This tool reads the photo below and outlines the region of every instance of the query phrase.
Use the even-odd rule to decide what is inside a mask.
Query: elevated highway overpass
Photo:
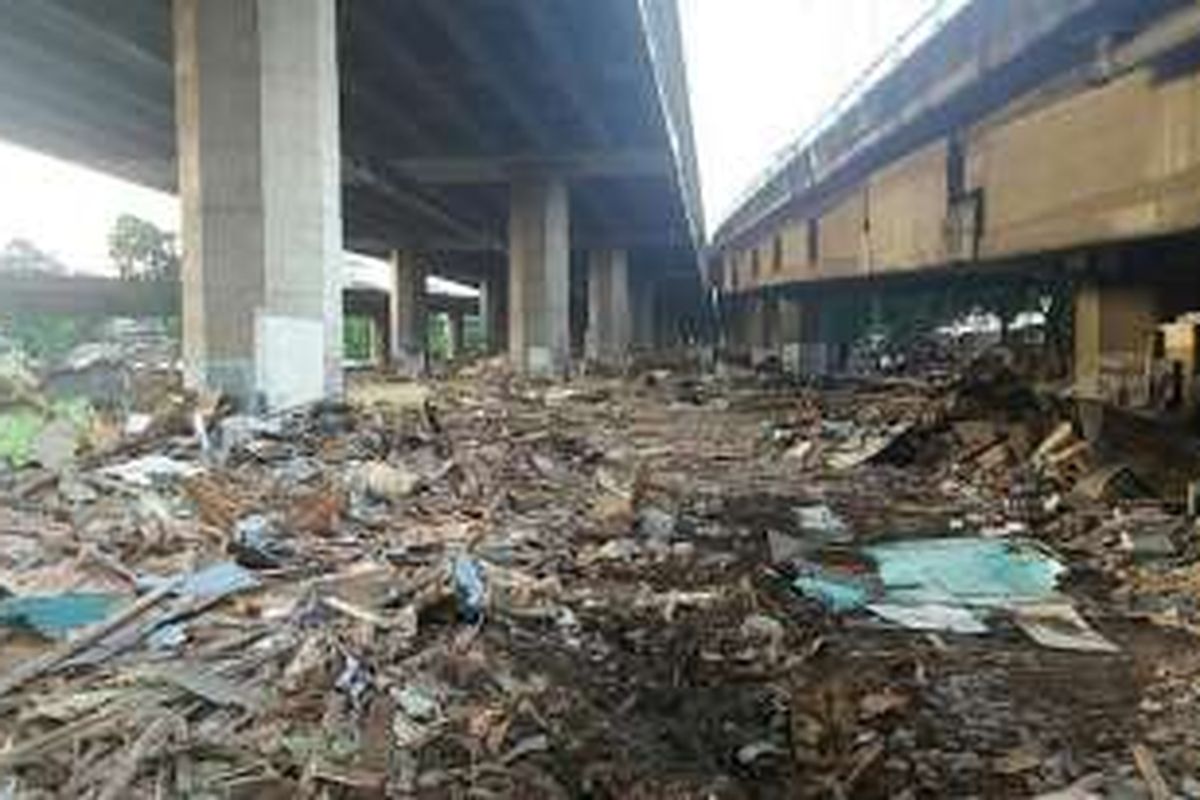
[[[342,247],[394,259],[397,286],[391,339],[397,364],[419,363],[423,347],[422,275],[430,270],[484,287],[495,347],[506,345],[516,367],[550,373],[564,369],[574,349],[570,331],[585,329],[589,356],[620,361],[639,336],[648,341],[673,293],[693,291],[703,232],[675,0],[607,0],[601,4],[517,0],[0,0],[0,137],[181,196],[185,355],[194,376],[236,394],[285,401],[337,390]],[[572,263],[589,276],[583,308],[571,308]]]
[[[849,343],[882,317],[888,303],[922,294],[930,325],[940,322],[931,309],[956,307],[936,298],[966,286],[980,289],[974,301],[1012,315],[1022,303],[1058,300],[1074,331],[1074,374],[1077,390],[1107,398],[1123,397],[1146,373],[1161,323],[1200,304],[1200,5],[1174,0],[972,0],[943,19],[924,20],[920,43],[900,42],[905,55],[867,83],[785,153],[716,233],[706,263],[707,285],[721,298],[728,340],[736,350],[779,356],[793,368],[821,372],[839,367]]]

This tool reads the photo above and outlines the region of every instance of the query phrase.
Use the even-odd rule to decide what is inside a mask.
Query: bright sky
[[[96,272],[113,271],[107,251],[107,237],[117,217],[124,213],[135,214],[169,231],[178,231],[178,204],[174,197],[134,185],[112,177],[10,145],[0,140],[0,249],[13,238],[26,238],[77,272]]]
[[[743,191],[778,152],[833,103],[849,83],[929,7],[935,0],[680,0],[705,210],[710,233],[726,217]],[[54,255],[75,271],[98,272],[110,269],[106,236],[117,216],[129,212],[150,220],[168,230],[178,230],[178,203],[172,197],[0,142],[0,246],[20,236]]]
[[[707,227],[710,234],[733,209],[741,193],[768,164],[772,156],[798,136],[917,19],[935,4],[933,0],[680,0],[681,12]]]

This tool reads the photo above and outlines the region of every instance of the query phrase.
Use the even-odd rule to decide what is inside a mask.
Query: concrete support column
[[[516,181],[511,188],[509,236],[509,355],[512,366],[519,371],[545,375],[563,374],[569,365],[570,351],[569,307],[570,297],[569,197],[566,182],[560,179],[530,178]]]
[[[1144,406],[1149,400],[1149,361],[1152,357],[1158,318],[1156,296],[1153,287],[1145,284],[1106,283],[1095,278],[1086,280],[1076,288],[1074,303],[1074,365],[1075,391],[1077,396],[1120,406]]]
[[[633,341],[641,351],[652,351],[658,347],[658,321],[656,315],[658,287],[658,281],[651,279],[646,279],[632,287],[633,325]]]
[[[388,316],[384,313],[376,313],[371,315],[371,324],[370,328],[371,338],[371,361],[373,366],[378,368],[386,364],[390,353]]]
[[[448,323],[448,333],[449,355],[452,360],[462,359],[465,355],[465,317],[461,311],[452,311],[447,313]]]
[[[793,374],[801,374],[803,365],[804,311],[803,305],[798,299],[784,296],[778,298],[778,330],[781,365],[786,372]]]
[[[749,345],[748,339],[747,305],[745,297],[735,294],[729,296],[725,306],[723,319],[726,338],[726,347],[729,355],[739,359],[748,356]]]
[[[826,375],[830,370],[830,327],[827,323],[828,313],[824,312],[818,301],[810,300],[804,303],[801,321],[803,347],[801,358],[802,363],[801,370],[803,374],[819,376]]]
[[[753,359],[757,363],[763,363],[780,357],[782,342],[781,317],[781,302],[777,295],[772,292],[761,295],[759,301],[759,310],[758,347]]]
[[[392,257],[390,304],[391,346],[390,361],[396,370],[405,375],[420,375],[426,370],[427,330],[426,275],[424,266],[412,251],[395,251]]]
[[[633,321],[631,312],[627,253],[623,250],[599,250],[588,253],[588,324],[585,349],[588,360],[611,366],[620,366],[627,360],[632,341]]]
[[[179,183],[182,206],[184,356],[189,379],[243,400],[282,408],[340,392],[342,387],[342,229],[340,175],[339,95],[335,4],[322,0],[176,0],[173,7]]]
[[[486,351],[489,356],[503,352],[506,348],[508,324],[506,310],[505,285],[499,278],[491,278],[480,283],[479,307],[481,326],[486,342]]]

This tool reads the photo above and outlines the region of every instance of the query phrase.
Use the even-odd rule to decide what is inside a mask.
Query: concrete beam
[[[434,223],[467,245],[467,249],[500,249],[500,239],[483,224],[466,220],[435,202],[422,196],[415,189],[407,191],[399,187],[386,170],[375,163],[368,163],[360,158],[346,164],[345,171],[347,184],[372,188],[390,201]]]
[[[499,101],[531,143],[541,148],[550,146],[550,138],[534,105],[508,82],[507,74],[486,38],[481,35],[462,4],[437,0],[423,0],[422,7],[435,19],[460,56],[471,65],[473,74]]]
[[[674,167],[668,152],[650,149],[619,150],[550,154],[519,154],[503,156],[393,159],[386,162],[391,169],[419,183],[447,185],[506,183],[527,174],[549,174],[572,179],[607,178],[671,178]]]
[[[540,50],[544,53],[555,72],[561,75],[580,74],[581,61],[564,44],[565,38],[552,22],[552,18],[561,6],[549,5],[537,5],[519,1],[514,7],[526,26],[532,33]],[[564,86],[565,95],[571,108],[572,117],[582,124],[590,141],[606,146],[609,141],[609,133],[595,108],[594,100],[586,96],[586,89],[581,90],[575,81],[567,80]]]
[[[386,27],[381,29],[373,25],[363,24],[357,32],[375,54],[386,61],[391,70],[388,79],[402,81],[417,90],[425,105],[450,121],[452,128],[480,148],[489,149],[494,146],[492,138],[479,123],[477,114],[457,97],[444,82],[439,80],[415,57],[403,47],[395,47]],[[388,105],[387,98],[382,96],[381,103]],[[402,113],[396,116],[410,116]]]

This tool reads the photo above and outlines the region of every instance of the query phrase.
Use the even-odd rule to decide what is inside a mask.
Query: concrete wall
[[[866,192],[861,188],[855,190],[833,208],[819,218],[819,256],[815,277],[846,277],[864,273],[864,234],[867,210]]]
[[[871,177],[868,192],[870,230],[868,240],[871,271],[907,270],[924,264],[939,263],[945,260],[946,253],[944,223],[947,206],[947,143],[939,141],[898,161]]]
[[[1144,71],[1071,97],[1007,123],[985,124],[972,133],[969,146],[968,183],[984,190],[986,201],[986,232],[981,244],[983,256],[992,257],[1066,247],[1086,243],[1127,239],[1186,229],[1200,223],[1200,80],[1195,75],[1159,85]]]

